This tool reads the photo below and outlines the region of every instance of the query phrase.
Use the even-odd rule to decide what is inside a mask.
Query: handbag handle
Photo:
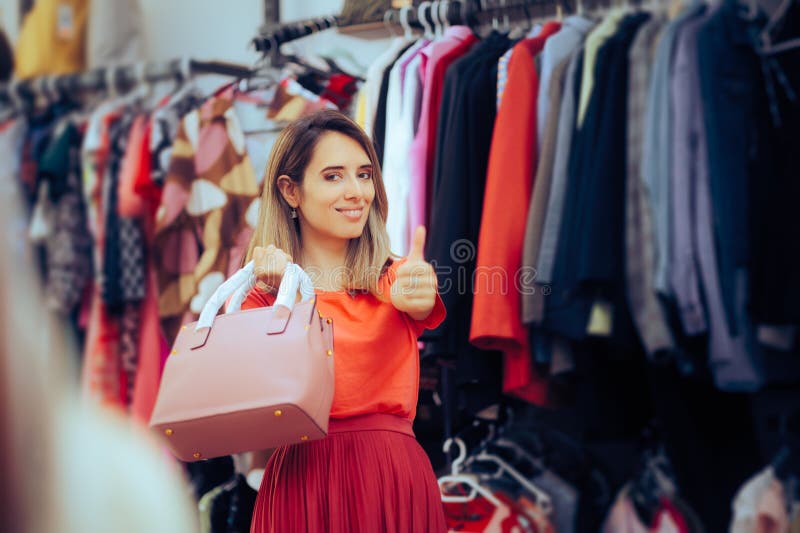
[[[227,309],[227,313],[238,311],[246,295],[255,286],[254,261],[250,261],[221,285],[215,291],[204,306],[196,325],[195,331],[205,328],[210,328],[219,310],[228,298],[233,297]],[[295,304],[295,296],[300,289],[302,303],[314,298],[314,291],[313,284],[305,271],[298,265],[294,263],[288,263],[278,290],[275,306],[284,306],[290,313]]]

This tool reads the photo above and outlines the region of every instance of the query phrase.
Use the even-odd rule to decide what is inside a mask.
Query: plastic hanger
[[[450,25],[448,18],[448,13],[449,7],[451,3],[450,0],[442,0],[439,5],[438,17],[442,25],[443,33]]]
[[[413,37],[412,29],[410,25],[408,17],[413,8],[409,6],[405,6],[401,8],[399,16],[400,23],[404,31],[404,37],[409,40]]]
[[[453,462],[451,466],[451,474],[443,476],[437,479],[441,493],[441,500],[444,502],[455,502],[460,503],[472,501],[479,495],[489,501],[496,507],[502,507],[502,503],[489,490],[482,486],[474,475],[460,473],[460,468],[466,459],[467,453],[466,446],[460,438],[448,439],[444,444],[444,452],[448,453],[454,441],[459,446],[459,455]],[[449,484],[463,484],[470,488],[470,493],[467,495],[447,495],[445,486]]]
[[[433,27],[433,31],[436,39],[440,39],[442,35],[442,31],[440,22],[439,17],[439,0],[433,0],[429,9],[429,13],[432,21]]]
[[[418,18],[424,29],[424,34],[428,39],[433,40],[435,39],[435,35],[432,28],[428,22],[427,18],[425,14],[425,10],[430,8],[431,2],[427,0],[422,2],[421,2],[418,8]]]
[[[104,73],[104,79],[106,91],[107,94],[110,99],[114,99],[118,97],[119,93],[117,86],[116,79],[116,67],[107,67]]]
[[[544,491],[531,482],[505,461],[497,456],[482,450],[478,455],[474,457],[474,460],[491,462],[496,464],[507,474],[520,484],[522,487],[536,498],[536,503],[544,513],[549,514],[553,511],[553,506],[550,496]]]
[[[508,13],[506,6],[507,5],[506,0],[501,0],[500,2],[501,10],[503,14],[503,32],[507,34],[510,30],[510,21]]]
[[[771,43],[771,33],[786,14],[787,10],[791,7],[793,0],[783,0],[770,18],[760,34],[759,53],[762,55],[771,55],[788,51],[800,47],[800,38],[791,39],[777,44]]]
[[[393,38],[400,36],[395,32],[392,22],[391,24],[391,19],[394,13],[394,10],[387,10],[384,15],[383,20],[384,25],[387,30]]]
[[[514,455],[516,460],[525,460],[532,466],[540,470],[545,470],[547,469],[543,461],[539,458],[534,456],[515,442],[513,440],[501,437],[493,442],[494,445],[511,451]]]
[[[7,87],[7,93],[14,109],[19,112],[23,112],[27,109],[27,104],[26,100],[22,95],[20,89],[20,81],[15,79],[10,82]]]

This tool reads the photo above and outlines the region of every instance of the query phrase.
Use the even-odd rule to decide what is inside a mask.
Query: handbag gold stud
[[[327,350],[327,353],[326,351],[327,356],[331,356],[333,355],[333,351],[331,350]]]
[[[282,415],[282,411],[280,410],[276,410],[275,409],[274,416],[278,417]]]
[[[172,436],[174,432],[172,429],[168,428],[164,430],[164,432],[166,436]]]
[[[301,436],[301,441],[308,441],[309,439],[309,437],[305,435],[303,436]]]
[[[176,350],[172,350],[171,352],[171,356],[172,354],[173,356],[178,354],[178,351]]]
[[[326,322],[329,324],[333,323],[332,322],[332,320],[333,319],[330,318],[326,319]]]
[[[199,459],[201,457],[201,453],[199,452],[196,452],[192,454],[195,459]]]

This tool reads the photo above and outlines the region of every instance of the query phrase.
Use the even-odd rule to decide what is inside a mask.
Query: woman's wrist
[[[256,288],[262,292],[264,292],[272,294],[276,294],[278,291],[278,289],[258,279],[257,279],[255,283]]]

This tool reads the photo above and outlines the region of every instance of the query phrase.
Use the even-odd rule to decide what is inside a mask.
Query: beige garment
[[[537,264],[549,197],[557,138],[560,106],[565,75],[569,62],[569,57],[555,67],[552,74],[548,96],[550,104],[545,125],[544,136],[528,209],[522,263],[525,269],[534,272]],[[522,322],[528,324],[541,322],[544,317],[544,298],[541,288],[537,286],[530,294],[525,293],[522,297]]]
[[[597,57],[600,48],[616,31],[624,15],[624,11],[620,9],[614,9],[608,15],[586,38],[584,49],[584,59],[581,85],[578,105],[577,126],[581,126],[585,115],[593,89],[594,81],[594,70]]]
[[[105,67],[115,65],[129,65],[145,59],[144,31],[142,11],[138,0],[97,0],[89,2],[89,14],[86,45],[86,62],[89,69]]]
[[[772,466],[766,468],[749,479],[745,483],[739,490],[735,496],[732,504],[733,510],[732,522],[729,531],[731,533],[753,533],[756,529],[756,525],[759,512],[759,505],[765,493],[776,479]]]
[[[790,533],[800,533],[800,503],[795,502],[792,506],[791,520],[790,529]]]
[[[789,520],[782,483],[774,478],[762,494],[760,499],[757,504],[755,528],[753,533],[788,533],[789,529]]]

